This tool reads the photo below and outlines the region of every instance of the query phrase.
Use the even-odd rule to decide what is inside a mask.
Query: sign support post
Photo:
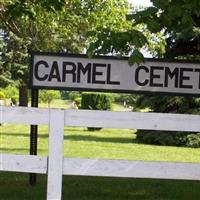
[[[30,128],[30,155],[37,155],[37,146],[38,130],[38,126],[36,125],[31,125]],[[31,107],[38,107],[38,89],[32,89],[31,92]],[[36,174],[31,173],[29,176],[29,181],[30,185],[35,185],[37,180],[36,178]]]

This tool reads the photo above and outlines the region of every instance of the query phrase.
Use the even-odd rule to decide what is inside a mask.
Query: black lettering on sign
[[[62,82],[65,82],[66,80],[66,74],[71,74],[72,76],[72,81],[75,82],[76,82],[76,65],[72,62],[63,62],[63,71],[62,78]],[[69,66],[70,69],[68,69]]]
[[[178,79],[179,69],[177,68],[173,68],[175,69],[171,71],[169,67],[166,67],[165,70],[165,76],[164,83],[164,87],[168,87],[168,84],[169,78],[172,79],[174,78],[174,87],[177,88],[178,88]]]
[[[52,65],[52,66],[49,76],[48,81],[52,81],[52,79],[57,79],[58,82],[61,82],[61,78],[60,75],[57,61],[54,61]]]
[[[161,83],[155,83],[155,79],[160,79],[160,74],[156,74],[156,71],[159,71],[164,69],[164,67],[158,66],[151,66],[150,71],[150,87],[163,87],[163,84]]]
[[[145,79],[142,83],[139,78],[139,74],[140,70],[143,70],[147,73],[149,73],[149,69],[145,66],[142,66],[142,65],[138,67],[135,72],[135,82],[140,86],[144,86],[148,84],[149,80],[147,79]]]
[[[78,62],[77,77],[77,83],[80,83],[81,78],[79,77],[81,77],[81,73],[85,75],[87,72],[87,83],[91,83],[91,63],[89,63],[84,67],[82,63]]]
[[[198,89],[200,89],[200,69],[195,69],[195,72],[199,72],[199,76]]]
[[[120,85],[120,82],[118,81],[111,81],[111,64],[108,64],[107,67],[107,84],[116,85]]]
[[[35,64],[34,73],[35,78],[40,81],[45,81],[48,77],[48,75],[46,74],[42,75],[44,76],[39,76],[39,67],[43,67],[42,66],[46,68],[50,68],[49,67],[48,63],[42,60],[40,61],[39,61]]]
[[[191,89],[194,87],[192,85],[188,85],[184,84],[184,81],[189,80],[190,80],[190,77],[185,75],[185,72],[191,72],[194,70],[191,68],[180,68],[180,76],[179,80],[180,78],[179,83],[179,88],[184,88]]]
[[[92,83],[99,84],[105,84],[105,81],[99,80],[97,80],[97,76],[102,76],[103,74],[103,72],[102,71],[98,71],[98,68],[105,68],[106,66],[106,64],[96,63],[93,64],[92,79]]]

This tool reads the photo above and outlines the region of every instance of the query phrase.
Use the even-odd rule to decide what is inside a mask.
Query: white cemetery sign
[[[44,88],[76,90],[104,91],[119,92],[126,92],[130,93],[137,92],[143,93],[148,92],[160,93],[181,94],[200,95],[200,63],[196,63],[180,61],[168,61],[157,59],[146,59],[146,63],[136,64],[131,67],[128,63],[128,58],[104,57],[87,58],[86,56],[82,55],[52,54],[54,53],[32,53],[31,70],[31,86],[34,88]]]

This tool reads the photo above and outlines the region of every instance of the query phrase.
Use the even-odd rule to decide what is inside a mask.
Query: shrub
[[[132,106],[135,107],[135,103],[138,95],[128,94],[123,94],[117,93],[119,94],[113,94],[114,100],[116,103],[124,104],[124,102],[126,102],[128,106]]]
[[[186,145],[186,146],[196,148],[200,147],[200,133],[196,133],[198,134],[191,134],[187,136]]]
[[[171,146],[176,146],[195,147],[200,147],[200,133],[194,133],[182,132],[178,132],[170,131],[172,132],[166,131],[158,131],[148,130],[150,131],[144,130],[138,130],[136,133],[136,140],[141,143],[158,145]]]
[[[59,99],[60,97],[60,92],[55,90],[41,90],[39,94],[39,100],[43,100],[41,101],[45,103],[47,102],[48,103],[48,107],[50,107],[50,103],[51,103],[53,99]]]
[[[112,109],[112,105],[113,99],[111,95],[109,94],[102,93],[98,93],[84,92],[83,94],[82,92],[81,105],[81,109],[101,110],[110,110]],[[102,128],[94,128],[88,127],[88,130],[92,131],[96,130],[100,130]]]
[[[10,99],[11,98],[14,96],[18,96],[19,95],[19,91],[18,88],[14,87],[16,86],[8,85],[10,86],[7,86],[4,90],[6,98]]]
[[[112,105],[113,99],[111,95],[110,94],[100,93],[84,92],[83,94],[82,92],[81,108],[83,109],[100,110],[110,110],[112,109]]]
[[[5,95],[4,92],[0,91],[0,100],[5,99]]]
[[[64,100],[74,100],[76,98],[81,97],[81,92],[77,91],[67,91],[63,90],[59,92],[61,93],[61,99]]]

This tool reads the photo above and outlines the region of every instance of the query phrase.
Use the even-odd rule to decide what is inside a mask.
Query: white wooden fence
[[[159,130],[184,131],[200,131],[200,116],[196,115],[171,114],[151,113],[117,112],[82,110],[68,110],[46,109],[15,107],[8,107],[0,106],[0,123],[31,124],[37,125],[44,124],[49,125],[49,157],[26,155],[0,154],[0,171],[31,172],[33,173],[48,174],[47,195],[47,200],[57,200],[61,199],[62,187],[62,175],[76,175],[97,176],[120,177],[150,178],[167,179],[200,180],[200,164],[196,163],[184,163],[162,162],[115,160],[89,159],[63,158],[63,132],[64,126],[102,127],[111,128],[125,128]]]

